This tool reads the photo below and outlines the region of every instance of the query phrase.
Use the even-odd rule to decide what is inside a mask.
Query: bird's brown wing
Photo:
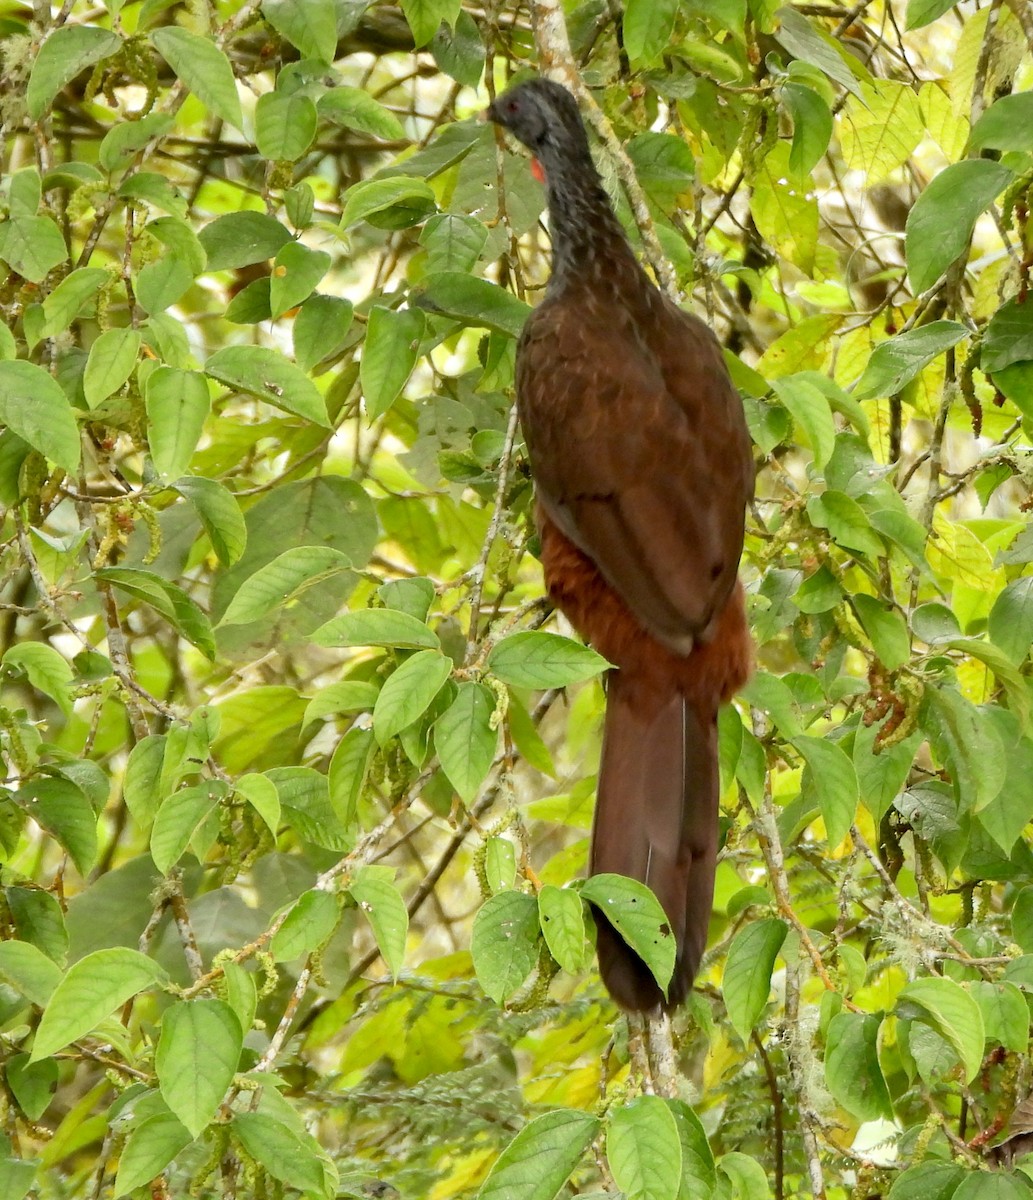
[[[741,403],[729,380],[715,339],[703,324],[659,300],[641,323],[620,307],[603,314],[564,298],[564,304],[542,304],[528,322],[518,356],[518,398],[540,504],[562,532],[590,558],[648,631],[683,654],[707,629],[734,586],[742,546],[743,512],[752,490],[752,463]]]

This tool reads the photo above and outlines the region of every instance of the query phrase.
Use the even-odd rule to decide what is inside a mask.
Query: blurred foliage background
[[[139,1196],[629,1197],[1020,1200],[1031,1193],[1029,1030],[1033,959],[1030,433],[1033,416],[1033,229],[1033,12],[1025,1],[590,0],[586,3],[427,0],[65,1],[62,7],[2,0],[0,375],[0,743],[2,1194],[6,1199]],[[542,603],[527,464],[511,407],[515,340],[549,273],[542,191],[525,159],[475,117],[509,79],[547,68],[580,92],[620,218],[662,284],[714,323],[746,405],[759,471],[742,567],[757,645],[756,677],[722,718],[723,842],[709,952],[692,1001],[674,1018],[674,1062],[660,1063],[600,989],[579,892],[599,749],[602,665]]]

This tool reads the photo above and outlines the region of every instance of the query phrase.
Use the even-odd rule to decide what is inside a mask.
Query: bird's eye
[[[514,116],[519,110],[519,103],[514,99],[510,99],[506,104],[505,108],[507,113]]]

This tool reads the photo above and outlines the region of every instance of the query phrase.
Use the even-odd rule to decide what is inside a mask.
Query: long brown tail
[[[625,671],[611,671],[608,681],[604,740],[593,831],[590,874],[612,872],[636,878],[653,889],[668,916],[678,947],[674,973],[666,1000],[648,968],[601,913],[596,909],[598,958],[601,976],[612,997],[625,1009],[636,1011],[676,1007],[688,993],[705,947],[712,904],[717,851],[719,787],[716,713],[701,715],[674,685],[662,691]]]

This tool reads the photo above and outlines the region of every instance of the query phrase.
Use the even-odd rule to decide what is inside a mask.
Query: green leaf
[[[1000,97],[986,109],[972,128],[969,140],[969,150],[991,148],[1003,151],[1028,152],[1033,150],[1033,92],[1028,91]]]
[[[926,26],[936,20],[954,6],[951,0],[908,0],[905,27],[908,31]]]
[[[239,778],[234,785],[234,791],[246,800],[262,819],[274,837],[279,829],[281,810],[279,795],[275,786],[268,777],[257,773],[249,773]]]
[[[965,1177],[950,1200],[1029,1200],[1030,1188],[1023,1173],[1008,1175],[998,1172],[975,1171]]]
[[[764,1167],[754,1158],[741,1152],[732,1152],[723,1154],[718,1165],[719,1172],[733,1183],[736,1200],[771,1200],[771,1193]],[[719,1185],[718,1195],[725,1195]]]
[[[333,1194],[327,1190],[323,1159],[316,1144],[301,1136],[283,1122],[263,1112],[239,1112],[234,1115],[230,1128],[234,1132],[249,1155],[275,1178],[306,1194],[327,1198]]]
[[[469,13],[461,11],[456,18],[454,28],[450,29],[446,24],[441,23],[431,43],[431,52],[440,70],[465,87],[477,88],[483,74],[486,56],[486,49],[477,23]]]
[[[80,437],[72,408],[64,391],[51,375],[38,366],[22,360],[0,361],[0,421],[36,450],[70,474],[77,472],[80,462]]]
[[[827,152],[833,129],[833,120],[831,110],[826,102],[816,91],[797,82],[786,82],[780,92],[781,98],[793,121],[793,139],[789,162],[790,168],[795,175],[808,175]]]
[[[381,873],[382,868],[367,867],[356,872],[348,886],[348,891],[368,920],[385,963],[396,981],[403,966],[409,922],[408,914],[404,900],[395,884]]]
[[[495,893],[514,886],[516,878],[516,857],[513,843],[507,838],[495,835],[487,838],[484,844],[484,873],[490,892]]]
[[[807,514],[815,525],[827,529],[835,541],[848,550],[860,552],[872,558],[879,558],[885,554],[885,548],[880,538],[873,530],[870,519],[856,500],[840,491],[830,489],[820,494],[811,496],[806,505]]]
[[[670,42],[679,5],[677,0],[626,0],[624,11],[624,46],[632,63],[649,63],[656,59],[664,50]]]
[[[195,1139],[213,1119],[235,1075],[243,1043],[243,1033],[237,1017],[224,1001],[216,999],[198,999],[175,1003],[163,1013],[154,1062],[161,1094],[170,1110]]]
[[[439,638],[424,622],[402,611],[387,608],[383,609],[363,609],[351,611],[334,618],[320,627],[310,637],[315,644],[328,647],[379,646],[407,649],[436,649],[440,647]]]
[[[270,951],[275,962],[288,962],[313,953],[326,943],[333,934],[340,921],[341,909],[338,900],[327,892],[320,889],[311,889],[301,895],[288,913],[283,923],[272,939]]]
[[[294,162],[306,152],[314,140],[318,124],[318,117],[315,102],[307,93],[299,91],[288,94],[280,92],[268,92],[259,97],[255,110],[255,142],[260,154],[265,158],[275,161]]]
[[[376,684],[361,680],[343,680],[320,689],[306,708],[302,728],[307,728],[312,722],[328,715],[349,712],[371,711],[375,703],[379,690]]]
[[[677,945],[666,914],[653,892],[639,881],[618,874],[602,873],[590,877],[581,888],[582,899],[595,905],[600,915],[612,925],[631,949],[644,961],[659,986],[665,993],[673,975],[677,952]]]
[[[340,551],[328,546],[298,546],[285,551],[245,580],[231,600],[220,622],[220,626],[243,624],[259,620],[278,609],[290,607],[309,588],[350,568],[351,564],[347,556]]]
[[[910,1016],[927,1024],[951,1044],[962,1064],[964,1083],[971,1082],[982,1065],[984,1045],[984,1024],[979,1006],[969,993],[953,980],[940,977],[928,977],[908,983],[898,995],[897,1004],[899,1016]]]
[[[48,1057],[89,1032],[139,992],[164,984],[168,980],[165,971],[154,961],[138,951],[122,947],[96,950],[76,962],[56,987],[44,1012],[35,1036],[31,1058],[32,1063]]]
[[[86,876],[96,861],[97,851],[97,815],[89,800],[80,788],[68,780],[59,778],[38,778],[29,781],[18,793],[18,798],[29,802],[29,810],[34,819],[57,839],[68,852],[81,875]]]
[[[474,268],[487,241],[488,231],[485,225],[474,217],[450,213],[439,213],[429,219],[421,232],[420,242],[427,252],[427,273],[431,280],[432,289],[437,277],[456,272],[465,280]],[[467,314],[452,311],[432,301],[433,307],[440,307],[450,315],[461,317]]]
[[[985,328],[980,358],[980,366],[984,372],[991,373],[1003,371],[1014,363],[1033,361],[1033,313],[1029,304],[1013,299],[1001,306]]]
[[[158,1177],[165,1169],[193,1140],[189,1132],[172,1113],[160,1112],[145,1119],[131,1129],[120,1154],[113,1196],[113,1200],[132,1192]]]
[[[405,176],[392,176],[356,182],[346,193],[340,224],[345,231],[362,221],[369,221],[376,216],[378,227],[390,229],[406,228],[423,220],[438,209],[434,193],[424,179]]]
[[[382,746],[392,737],[422,716],[450,676],[453,662],[437,649],[419,650],[400,665],[388,678],[381,689],[373,712],[373,727],[378,743]]]
[[[883,665],[890,671],[895,670],[909,661],[911,650],[909,633],[905,619],[898,609],[887,606],[876,598],[860,592],[852,599],[862,626]]]
[[[177,478],[185,472],[194,453],[210,411],[210,399],[207,381],[201,373],[162,365],[148,375],[145,389],[148,442],[155,468],[164,478]]]
[[[792,743],[807,763],[801,790],[803,794],[820,807],[826,828],[829,850],[839,846],[848,832],[855,818],[859,794],[857,776],[851,759],[839,745],[821,738],[806,736],[797,736]]]
[[[853,396],[858,400],[896,395],[932,361],[971,334],[965,326],[953,321],[939,320],[898,335],[878,345],[873,352],[863,374],[854,389]]]
[[[590,648],[558,635],[537,631],[524,631],[504,637],[492,648],[487,661],[488,668],[502,681],[513,686],[543,689],[566,686],[593,677],[610,666],[603,657]]]
[[[1024,661],[1033,642],[1033,576],[1023,576],[1009,583],[996,599],[989,615],[988,630],[991,641],[1006,654],[1010,661],[1017,665]]]
[[[94,26],[67,24],[54,29],[44,42],[35,56],[25,94],[26,108],[31,119],[37,122],[63,87],[88,67],[115,54],[122,46],[122,39],[114,33]]]
[[[164,875],[179,861],[197,830],[217,805],[217,797],[210,785],[206,783],[183,788],[164,799],[154,819],[150,841],[151,856],[158,870]]]
[[[283,246],[292,241],[290,232],[283,224],[265,213],[246,211],[226,214],[210,222],[200,231],[198,238],[207,255],[207,270],[214,271],[238,269],[273,258]]]
[[[627,151],[643,189],[651,200],[663,209],[673,209],[678,206],[679,199],[692,188],[695,175],[695,160],[684,139],[676,135],[648,130],[635,135],[628,144]]]
[[[750,923],[737,933],[730,946],[724,972],[722,987],[729,1019],[733,1027],[743,1041],[748,1042],[768,1000],[774,963],[788,931],[787,923],[777,918],[767,918]]]
[[[360,366],[360,377],[367,416],[371,422],[391,408],[406,384],[419,357],[421,340],[425,330],[425,318],[423,312],[412,308],[398,311],[375,305],[369,315]]]
[[[330,801],[343,829],[351,829],[355,822],[358,802],[363,790],[376,747],[373,730],[354,726],[342,738],[332,756],[328,772]]]
[[[302,58],[311,58],[328,65],[332,63],[336,55],[338,38],[337,7],[333,0],[263,0],[262,15],[266,21],[301,52]]]
[[[192,504],[211,542],[214,551],[222,566],[230,566],[238,561],[244,552],[247,541],[247,529],[237,501],[231,492],[216,481],[199,476],[193,477],[185,476],[176,480],[172,487]]]
[[[10,268],[31,282],[41,283],[53,268],[67,259],[68,252],[63,235],[51,217],[35,216],[14,218],[0,223],[0,258],[8,264]]]
[[[126,594],[143,601],[155,609],[189,641],[199,649],[210,661],[214,661],[215,645],[210,623],[205,613],[181,588],[153,572],[137,568],[101,568],[93,573],[95,579],[112,584]]]
[[[530,306],[496,284],[461,271],[445,270],[431,275],[418,301],[421,308],[453,317],[466,325],[495,330],[515,338],[519,336],[530,313]]]
[[[786,6],[778,9],[775,14],[781,25],[775,35],[778,41],[792,56],[818,68],[831,79],[855,95],[860,95],[860,88],[847,63],[829,36],[814,26],[806,17]]]
[[[401,6],[413,35],[414,42],[417,49],[426,45],[435,34],[443,20],[453,26],[461,8],[461,0],[401,0]]]
[[[312,250],[297,242],[290,242],[279,251],[274,263],[270,285],[270,297],[271,315],[275,319],[309,298],[331,264],[331,256],[323,251]]]
[[[607,1128],[606,1146],[607,1158],[615,1182],[629,1200],[676,1200],[681,1187],[682,1166],[681,1144],[673,1113],[663,1098],[653,1095],[644,1095],[611,1112]]]
[[[836,433],[835,425],[828,399],[814,384],[797,376],[788,376],[773,382],[773,390],[793,418],[795,428],[805,434],[817,467],[824,469],[834,449]]]
[[[315,385],[299,368],[274,349],[257,346],[228,346],[210,355],[205,364],[204,372],[234,390],[254,395],[282,411],[298,415],[325,429],[330,427],[324,400]]]
[[[44,300],[42,306],[44,319],[40,332],[42,338],[52,338],[68,329],[87,304],[110,278],[109,272],[100,268],[77,268],[69,273]]]
[[[62,978],[61,969],[35,945],[21,940],[0,940],[0,980],[20,993],[33,1004],[42,1009],[46,1006]]]
[[[58,1080],[58,1063],[53,1059],[45,1059],[39,1063],[29,1064],[29,1054],[19,1054],[8,1058],[5,1065],[5,1075],[6,1081],[22,1112],[33,1122],[38,1121],[52,1101]]]
[[[997,1042],[1006,1049],[1018,1054],[1025,1054],[1029,1041],[1030,1013],[1022,993],[1014,984],[1006,981],[993,982],[975,981],[969,985],[969,993],[979,1006],[983,1018],[986,1040]]]
[[[713,1155],[700,1119],[684,1100],[667,1098],[666,1102],[674,1117],[678,1132],[682,1158],[680,1200],[709,1200],[713,1196],[717,1181]]]
[[[547,884],[541,888],[537,897],[541,930],[550,952],[558,964],[567,971],[575,975],[584,969],[586,957],[586,939],[583,901],[577,892]]]
[[[302,370],[311,371],[318,363],[334,354],[342,348],[352,324],[353,306],[349,300],[332,296],[314,295],[304,302],[293,323],[293,348],[295,360]]]
[[[23,642],[9,647],[5,652],[1,661],[5,667],[23,671],[32,687],[52,698],[66,716],[71,716],[72,704],[70,688],[74,675],[71,667],[61,654],[50,645],[34,642]]]
[[[556,1109],[537,1116],[522,1128],[494,1163],[478,1194],[478,1200],[554,1200],[582,1157],[598,1131],[601,1121],[590,1113],[573,1109]]]
[[[832,1018],[826,1035],[825,1080],[837,1103],[861,1122],[882,1118],[892,1120],[893,1110],[889,1092],[878,1060],[878,1036],[881,1020],[875,1015],[843,1012]]]
[[[471,952],[476,976],[485,993],[499,1005],[526,980],[537,960],[539,931],[538,908],[535,898],[517,890],[506,890],[489,898],[480,909],[474,919],[471,942]]]
[[[953,1162],[927,1161],[905,1171],[896,1177],[889,1191],[887,1200],[952,1200],[959,1183],[964,1177],[964,1171]]]
[[[386,141],[404,140],[405,132],[397,117],[365,91],[357,87],[345,86],[335,86],[320,96],[317,106],[320,118]]]
[[[94,408],[109,396],[120,390],[130,377],[136,366],[143,337],[138,330],[127,328],[114,328],[101,333],[91,346],[83,378],[84,395],[90,408]]]
[[[434,746],[445,774],[464,802],[469,803],[475,798],[494,761],[498,744],[498,728],[493,724],[496,710],[495,695],[483,684],[465,681],[459,684],[456,698],[434,724]]]
[[[905,254],[911,286],[916,296],[930,288],[956,259],[967,250],[977,218],[1009,184],[1015,173],[1001,164],[985,159],[971,159],[949,165],[935,177],[919,195],[908,215],[905,232]]]
[[[151,42],[186,87],[217,117],[243,132],[243,119],[232,68],[226,56],[211,40],[176,26],[166,26],[150,33]]]

